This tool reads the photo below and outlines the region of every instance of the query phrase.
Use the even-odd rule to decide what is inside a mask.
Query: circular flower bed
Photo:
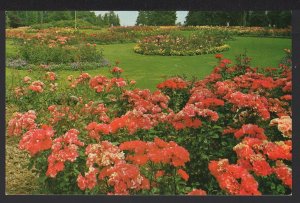
[[[226,36],[213,34],[214,33],[196,32],[187,37],[183,35],[176,34],[166,35],[159,35],[146,37],[142,40],[140,40],[138,44],[134,47],[134,51],[139,54],[152,55],[177,56],[187,56],[207,54],[220,52],[230,49],[229,45],[225,44]]]

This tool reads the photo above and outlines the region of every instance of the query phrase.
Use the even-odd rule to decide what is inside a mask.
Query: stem
[[[176,181],[176,168],[174,168],[173,172],[174,173],[173,176],[174,192],[174,194],[177,195]]]

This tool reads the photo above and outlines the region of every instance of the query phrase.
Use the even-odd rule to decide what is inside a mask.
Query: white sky
[[[115,11],[116,15],[117,13],[120,19],[120,25],[123,26],[130,26],[135,25],[137,16],[138,16],[138,11]],[[186,15],[187,15],[188,11],[177,11],[177,18],[176,23],[179,22],[184,23]],[[101,14],[101,15],[109,11],[93,11],[97,14],[95,15]]]

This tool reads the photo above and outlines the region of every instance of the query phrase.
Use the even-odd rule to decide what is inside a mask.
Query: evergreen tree
[[[137,18],[136,23],[138,26],[139,24],[143,25],[158,26],[175,25],[176,19],[177,19],[176,12],[177,11],[139,11],[139,14]]]
[[[110,11],[108,15],[108,17],[109,25],[118,26],[120,25],[120,21],[118,15],[117,15],[112,11]]]
[[[94,25],[96,25],[97,19],[96,14],[94,12],[86,11],[77,11],[77,19],[83,20],[90,23]]]
[[[249,12],[249,19],[248,17],[249,25],[252,26],[257,26],[264,27],[268,26],[269,22],[268,24],[268,17],[266,11],[251,11],[253,12]]]
[[[68,20],[73,20],[74,16],[74,15],[71,14],[75,12],[73,11],[74,12],[70,11],[48,11],[48,20],[49,22],[53,21]]]
[[[96,18],[97,18],[96,21],[96,25],[102,27],[104,26],[104,20],[102,16],[101,15],[100,13]]]
[[[136,21],[136,25],[147,25],[148,23],[147,18],[148,20],[147,16],[147,12],[145,11],[139,11],[138,16]]]
[[[10,20],[6,11],[5,13],[6,21],[5,19],[6,28],[9,28],[10,26]]]
[[[8,17],[10,22],[10,26],[13,28],[19,27],[24,25],[22,21],[17,12],[18,11],[9,11],[11,12],[7,12]]]
[[[224,26],[228,23],[233,26],[242,25],[243,25],[245,18],[244,20],[245,14],[242,12],[233,12],[213,11],[215,12],[207,11],[190,11],[186,17],[185,25],[194,25],[192,26],[200,25]]]
[[[267,14],[268,19],[268,23],[272,25],[272,26],[275,25],[277,27],[282,28],[287,27],[291,25],[291,11],[269,11]]]

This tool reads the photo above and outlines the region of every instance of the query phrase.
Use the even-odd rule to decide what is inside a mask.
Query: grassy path
[[[27,165],[29,162],[29,156],[27,152],[21,151],[18,147],[19,137],[10,137],[6,136],[5,153],[6,153],[5,158],[5,183],[6,187],[5,190],[6,194],[31,194],[38,193],[38,183],[35,174],[30,170],[28,170]],[[6,123],[12,115],[16,108],[6,105]]]

